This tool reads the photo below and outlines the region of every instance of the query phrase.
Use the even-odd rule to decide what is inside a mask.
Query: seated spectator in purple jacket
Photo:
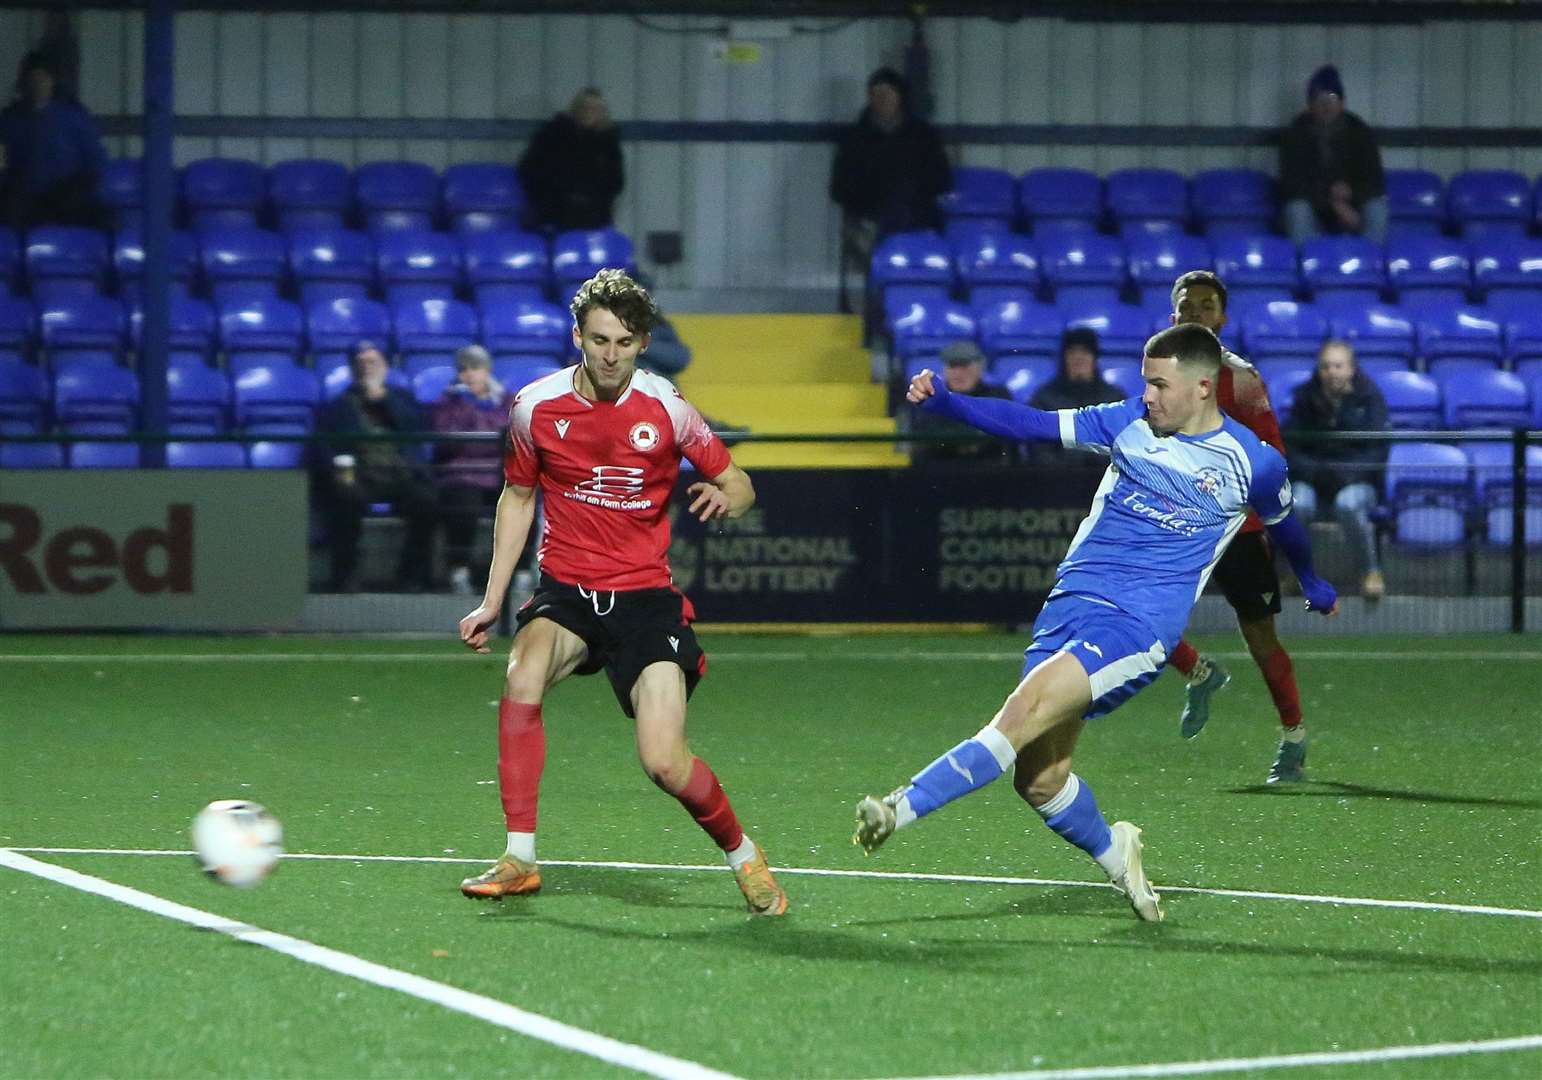
[[[1029,401],[1032,407],[1048,411],[1071,409],[1123,400],[1127,395],[1103,379],[1099,365],[1100,343],[1095,331],[1087,327],[1073,327],[1063,331],[1060,348],[1060,364],[1056,378],[1040,387]],[[1085,466],[1102,470],[1107,462],[1101,455],[1069,450],[1051,444],[1036,444],[1029,447],[1031,461],[1042,464]]]
[[[95,124],[87,110],[63,91],[54,62],[40,52],[32,52],[22,62],[14,100],[0,114],[0,164],[4,169],[3,197],[0,207],[5,223],[22,230],[44,224],[103,226],[104,210],[97,196],[97,186],[106,158]]]
[[[503,486],[502,441],[440,443],[436,448],[435,459],[442,517],[444,522],[451,590],[459,594],[472,594],[471,553],[478,521],[495,507]],[[489,352],[477,344],[461,348],[456,355],[457,378],[432,407],[432,426],[436,432],[501,432],[506,430],[513,396],[492,374]]]

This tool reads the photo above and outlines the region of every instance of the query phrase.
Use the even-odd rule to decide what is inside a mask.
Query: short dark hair
[[[1145,357],[1175,357],[1181,364],[1201,367],[1211,372],[1218,372],[1222,363],[1222,347],[1217,337],[1207,328],[1197,324],[1179,324],[1161,331],[1147,340],[1144,350]]]
[[[1170,301],[1172,310],[1176,311],[1180,292],[1194,285],[1202,285],[1214,289],[1220,299],[1222,311],[1226,311],[1228,294],[1225,286],[1219,277],[1214,272],[1206,270],[1193,270],[1183,274],[1175,281],[1170,293]]]
[[[661,320],[659,309],[647,290],[620,269],[602,269],[580,287],[570,305],[575,324],[581,331],[588,313],[597,308],[609,310],[633,334],[648,334]]]

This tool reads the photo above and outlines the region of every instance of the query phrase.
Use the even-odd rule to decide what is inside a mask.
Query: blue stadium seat
[[[234,407],[236,424],[249,430],[252,426],[277,424],[301,427],[309,431],[314,421],[314,412],[321,398],[320,381],[310,369],[281,364],[274,366],[253,366],[236,377],[234,384]]]
[[[1417,294],[1422,302],[1438,302],[1457,305],[1466,304],[1471,283],[1471,258],[1466,241],[1436,235],[1406,235],[1389,239],[1386,248],[1387,276],[1394,290],[1404,299]]]
[[[32,358],[37,338],[37,313],[31,301],[0,294],[0,363],[11,362],[24,362]]]
[[[465,276],[479,305],[503,302],[544,299],[551,274],[550,260],[545,239],[537,234],[515,230],[465,232],[461,238]]]
[[[448,386],[457,380],[457,371],[453,365],[437,364],[420,369],[411,379],[413,395],[420,406],[430,407],[438,401]]]
[[[306,443],[294,441],[274,441],[260,440],[246,443],[249,466],[255,468],[297,469],[305,465]],[[247,434],[278,435],[294,435],[307,434],[310,428],[293,425],[261,425],[245,429]]]
[[[199,235],[201,265],[216,306],[223,307],[250,299],[277,297],[284,279],[288,259],[284,238],[277,233],[252,227],[208,228]]]
[[[1103,199],[1102,182],[1096,174],[1087,170],[1071,168],[1038,168],[1025,173],[1018,181],[1018,202],[1023,217],[1038,235],[1046,225],[1063,225],[1068,223],[1091,230],[1096,228],[1103,215]]]
[[[1505,170],[1473,170],[1453,176],[1449,186],[1448,203],[1451,218],[1463,236],[1472,239],[1481,236],[1508,235],[1518,236],[1523,235],[1532,216],[1532,195],[1530,183],[1521,173]]]
[[[227,429],[231,393],[229,381],[224,372],[205,366],[181,365],[167,368],[167,404],[169,429],[176,434],[219,434]]]
[[[105,234],[95,229],[72,226],[40,226],[27,233],[25,245],[25,263],[33,297],[42,303],[67,294],[100,294],[110,262],[110,254]]]
[[[1264,377],[1267,393],[1273,410],[1281,427],[1288,425],[1293,409],[1295,393],[1300,386],[1312,377],[1312,369],[1293,366],[1284,366]]]
[[[354,344],[362,340],[370,340],[389,355],[393,347],[393,335],[390,310],[375,300],[350,298],[310,303],[305,308],[306,333],[310,346],[313,366],[323,375],[340,359],[344,364]]]
[[[1442,180],[1437,174],[1425,170],[1411,169],[1388,169],[1384,171],[1390,225],[1395,227],[1401,235],[1421,234],[1438,235],[1446,218],[1446,198]]]
[[[143,241],[138,229],[120,231],[114,240],[113,259],[120,296],[128,303],[137,303],[141,300],[145,258]],[[190,295],[198,271],[199,257],[198,241],[191,232],[178,230],[171,234],[170,265],[173,283],[172,297],[185,297]]]
[[[1386,372],[1407,371],[1411,370],[1411,362],[1401,357],[1388,355],[1384,356],[1361,356],[1357,354],[1355,359],[1358,369],[1364,372],[1374,381]]]
[[[1064,309],[1083,304],[1118,303],[1126,273],[1123,247],[1117,239],[1097,234],[1059,234],[1041,238],[1040,253],[1046,278],[1054,290],[1057,303]]]
[[[166,444],[166,465],[173,468],[220,469],[245,469],[248,463],[245,449],[242,444],[235,442],[191,442],[171,441]]]
[[[125,442],[120,443],[83,441],[70,444],[68,454],[69,463],[71,468],[116,469],[136,469],[140,462],[140,449],[137,444]],[[90,432],[82,431],[81,434],[103,434],[103,432]]]
[[[111,213],[114,229],[137,229],[142,225],[144,200],[143,163],[141,158],[108,159],[98,180],[98,197]]]
[[[1393,443],[1388,455],[1385,494],[1394,514],[1394,536],[1398,543],[1418,547],[1448,547],[1462,544],[1466,534],[1466,514],[1471,502],[1471,483],[1468,457],[1458,448],[1444,443]]]
[[[63,445],[55,443],[0,443],[0,470],[63,468],[65,458]]]
[[[1513,300],[1518,307],[1534,308],[1542,305],[1542,238],[1502,236],[1479,237],[1472,245],[1474,281],[1486,304],[1491,306]]]
[[[1211,270],[1214,258],[1206,240],[1180,233],[1132,235],[1125,244],[1130,275],[1138,290],[1141,306],[1152,311],[1163,309],[1170,313],[1172,285],[1176,278],[1190,270]]]
[[[1353,347],[1357,358],[1360,362],[1376,357],[1396,358],[1406,368],[1417,354],[1414,323],[1407,313],[1396,308],[1378,304],[1356,304],[1335,308],[1329,316],[1329,332],[1331,336],[1345,340]]]
[[[1009,228],[1015,216],[1016,206],[1016,185],[1012,175],[1003,169],[971,166],[960,166],[953,169],[954,188],[938,197],[937,204],[945,219],[951,222],[960,219],[984,219]]]
[[[515,167],[499,163],[463,163],[449,166],[445,171],[443,179],[444,204],[453,229],[463,233],[519,229],[526,203]]]
[[[1000,301],[973,305],[982,349],[997,363],[1008,357],[1042,357],[1058,368],[1059,346],[1065,323],[1065,314],[1053,305],[1036,302],[1026,296],[1018,301]]]
[[[1488,312],[1478,307],[1453,307],[1443,304],[1434,304],[1427,307],[1413,307],[1414,321],[1417,329],[1419,353],[1428,362],[1453,358],[1481,360],[1497,367],[1504,353],[1501,324]]]
[[[1058,369],[1058,360],[1046,355],[1002,355],[991,362],[988,374],[991,381],[1007,389],[1018,402],[1027,403],[1037,390],[1056,376]]]
[[[508,355],[538,355],[564,360],[572,351],[572,318],[568,312],[554,304],[543,301],[519,301],[506,304],[495,304],[482,309],[482,344],[496,357]]]
[[[429,230],[434,228],[438,208],[439,180],[433,169],[421,163],[405,161],[380,161],[358,166],[355,175],[356,197],[368,229],[373,232],[401,230]]]
[[[1141,308],[1132,305],[1112,304],[1099,306],[1085,305],[1073,311],[1062,305],[1057,305],[1067,316],[1066,327],[1084,327],[1094,330],[1098,336],[1101,356],[1110,359],[1133,359],[1138,363],[1143,353],[1144,345],[1150,335],[1150,318]]]
[[[1290,359],[1304,359],[1313,363],[1323,341],[1328,337],[1329,325],[1322,312],[1312,305],[1290,301],[1275,301],[1247,311],[1242,328],[1242,338],[1248,358],[1261,365],[1271,360]]]
[[[1100,364],[1102,378],[1111,384],[1126,397],[1140,396],[1144,391],[1145,383],[1141,373],[1140,365],[1137,361],[1126,359],[1114,359]]]
[[[212,306],[200,299],[174,295],[170,299],[168,315],[168,366],[206,366],[211,362],[218,339],[216,318]],[[144,312],[142,306],[136,306],[130,313],[130,341],[136,351],[142,348]]]
[[[278,162],[268,168],[267,188],[280,230],[288,234],[296,229],[340,228],[344,225],[352,200],[352,179],[346,167],[336,161],[313,159],[295,159]]]
[[[339,227],[305,227],[291,232],[288,237],[288,259],[302,302],[308,305],[319,301],[347,298],[365,300],[375,277],[375,244],[368,234]]]
[[[516,353],[496,356],[493,362],[493,374],[509,391],[516,392],[524,386],[561,369],[561,363],[548,355]]]
[[[564,300],[581,284],[602,269],[617,268],[633,272],[635,268],[632,242],[626,235],[613,228],[594,230],[577,230],[560,233],[554,238],[551,251],[551,266],[558,297]]]
[[[953,241],[956,268],[960,280],[972,298],[981,287],[1003,286],[1035,292],[1041,283],[1041,271],[1037,247],[1030,238],[993,227],[989,231],[965,233]]]
[[[230,372],[238,378],[245,370],[260,366],[295,365],[305,350],[305,325],[301,310],[292,302],[276,298],[255,298],[239,304],[220,308],[218,317],[220,340]]]
[[[890,325],[897,357],[903,360],[922,355],[935,355],[948,343],[956,340],[975,338],[975,323],[969,309],[950,300],[927,304],[915,304],[907,311],[895,318]]]
[[[1261,234],[1248,236],[1228,234],[1213,240],[1214,267],[1234,299],[1246,296],[1250,290],[1271,289],[1293,294],[1300,283],[1295,245],[1283,237]]]
[[[883,301],[884,324],[888,325],[897,318],[912,310],[915,304],[928,305],[949,301],[950,297],[941,287],[932,285],[894,285],[885,290]]]
[[[1364,237],[1353,235],[1316,236],[1301,245],[1300,260],[1302,281],[1315,297],[1330,293],[1354,292],[1374,303],[1387,283],[1381,247]]]
[[[1542,372],[1536,372],[1529,376],[1530,380],[1529,384],[1531,392],[1532,412],[1530,427],[1534,430],[1542,429]]]
[[[43,430],[47,422],[50,395],[48,381],[42,371],[33,365],[10,360],[0,360],[0,434],[37,433]]]
[[[1517,309],[1505,313],[1503,325],[1506,358],[1511,367],[1519,371],[1522,365],[1542,362],[1542,306],[1533,308]]]
[[[1205,170],[1195,174],[1190,181],[1191,214],[1206,234],[1217,235],[1222,232],[1234,234],[1267,234],[1272,230],[1277,214],[1277,198],[1273,177],[1261,171],[1244,167]]]
[[[463,301],[430,299],[392,306],[396,341],[408,376],[435,364],[454,364],[454,355],[459,348],[480,340],[480,325],[477,311]]]
[[[879,290],[886,290],[889,286],[902,284],[939,286],[944,292],[951,287],[953,275],[951,252],[947,242],[936,232],[894,233],[878,243],[871,260],[870,285]]]
[[[1485,539],[1490,545],[1509,548],[1514,534],[1513,513],[1515,494],[1513,467],[1513,447],[1509,441],[1468,443],[1463,446],[1473,465],[1474,487],[1478,506],[1485,518]],[[1526,447],[1526,493],[1524,510],[1527,548],[1542,546],[1542,445]]]
[[[88,363],[71,365],[58,371],[54,380],[54,416],[60,424],[72,428],[81,424],[99,425],[95,433],[125,433],[134,427],[140,400],[138,378],[126,368]]]
[[[266,186],[263,167],[251,161],[223,158],[206,158],[190,162],[182,171],[182,197],[187,209],[190,224],[194,229],[255,227]]]
[[[0,226],[0,295],[15,290],[20,283],[23,261],[20,241],[16,231],[8,226]]]
[[[1382,393],[1388,409],[1390,427],[1395,429],[1432,430],[1440,426],[1442,419],[1439,385],[1428,376],[1409,371],[1393,371],[1375,377],[1375,382]]]
[[[1182,232],[1187,219],[1189,206],[1188,180],[1181,174],[1171,170],[1156,168],[1129,168],[1111,172],[1105,179],[1105,201],[1121,234],[1128,236],[1143,232]]]
[[[44,306],[39,315],[40,337],[45,354],[55,369],[68,364],[89,362],[104,365],[114,365],[121,359],[125,337],[126,319],[123,305],[115,299],[92,295],[61,297]]]
[[[455,237],[447,233],[398,230],[380,234],[376,242],[376,268],[389,304],[410,303],[430,299],[453,299],[461,277],[461,248]]]
[[[1525,383],[1513,373],[1497,370],[1462,372],[1459,376],[1442,380],[1445,425],[1452,429],[1501,428],[1526,428],[1530,418],[1529,392]]]

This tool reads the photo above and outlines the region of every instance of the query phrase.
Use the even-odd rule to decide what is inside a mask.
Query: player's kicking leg
[[[752,916],[779,916],[786,912],[789,900],[772,873],[762,848],[744,832],[723,788],[708,764],[690,751],[685,738],[687,683],[682,667],[671,661],[657,661],[644,666],[629,693],[636,721],[636,738],[639,758],[646,773],[663,790],[674,796],[722,851]]]
[[[542,884],[535,849],[538,791],[545,758],[545,739],[540,706],[548,689],[573,672],[588,654],[585,644],[578,636],[548,619],[536,618],[523,625],[515,637],[502,698],[499,703],[498,764],[499,789],[508,831],[506,850],[487,871],[461,881],[461,893],[474,899],[494,899],[537,892]]]

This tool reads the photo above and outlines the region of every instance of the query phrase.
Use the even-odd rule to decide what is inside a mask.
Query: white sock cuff
[[[1007,738],[992,725],[987,725],[973,738],[989,750],[1003,771],[1011,768],[1018,754]]]
[[[726,862],[730,868],[736,870],[753,859],[756,851],[754,843],[749,834],[745,833],[739,845],[735,848],[724,853]]]
[[[529,833],[509,831],[507,835],[506,853],[526,863],[536,863],[535,846],[535,833]]]
[[[1078,795],[1081,787],[1081,783],[1078,776],[1074,772],[1069,774],[1065,784],[1059,792],[1046,803],[1036,808],[1038,812],[1045,820],[1067,809],[1074,801]]]

